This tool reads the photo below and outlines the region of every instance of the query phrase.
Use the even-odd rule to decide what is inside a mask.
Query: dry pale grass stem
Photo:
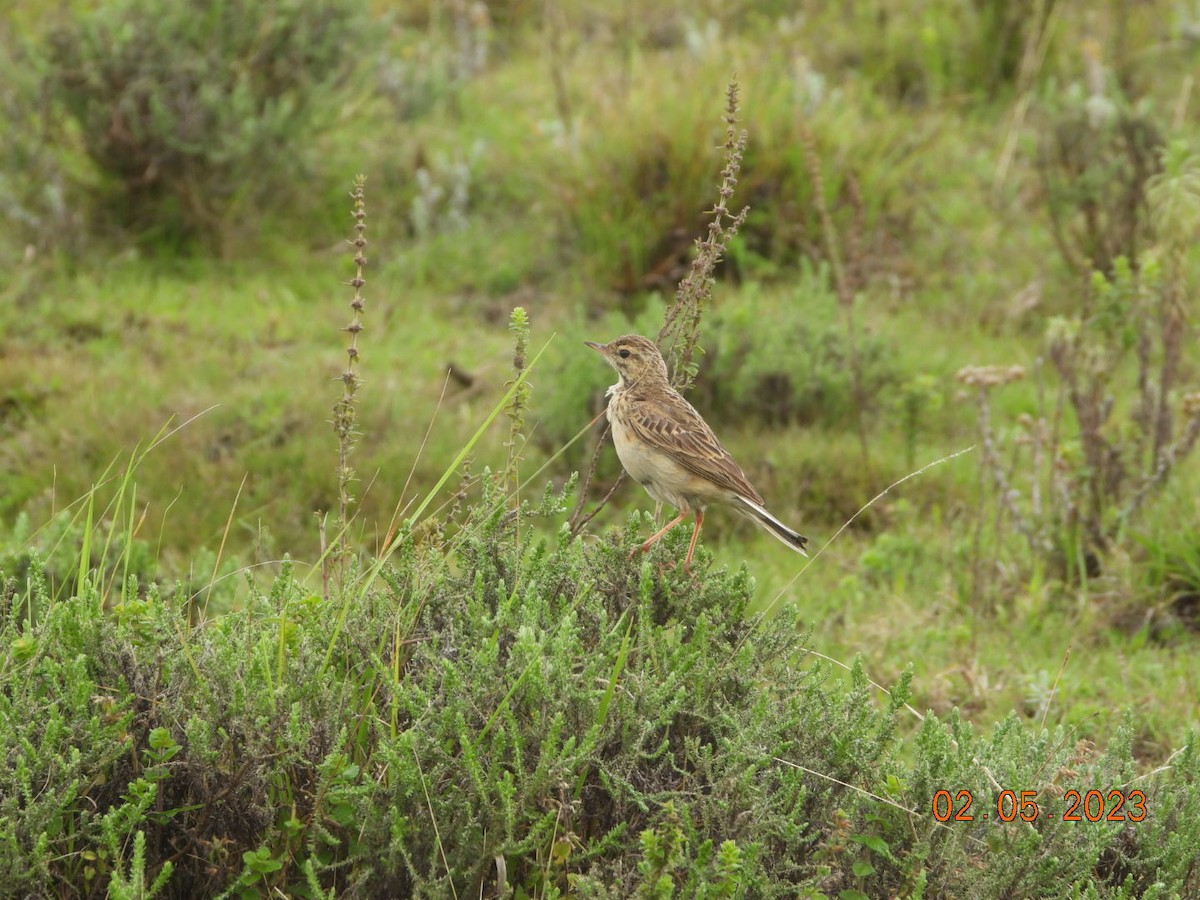
[[[968,366],[959,370],[955,376],[958,381],[976,389],[979,428],[982,448],[981,465],[990,472],[1003,503],[1008,510],[1019,530],[1028,538],[1032,538],[1032,528],[1014,504],[1016,494],[1012,486],[1012,471],[1007,471],[1000,454],[998,443],[991,419],[990,390],[1024,378],[1026,373],[1024,367],[1017,365],[1005,366],[993,365],[988,366]]]
[[[674,302],[664,315],[664,322],[656,341],[665,351],[672,373],[672,385],[683,394],[693,384],[698,368],[695,358],[698,345],[700,320],[711,298],[715,270],[729,244],[739,231],[749,211],[749,206],[743,206],[736,214],[730,211],[729,202],[735,191],[748,139],[747,130],[738,128],[739,86],[735,78],[727,87],[725,112],[726,136],[723,151],[725,161],[718,190],[718,199],[713,208],[706,236],[696,240],[696,255],[687,274],[678,287]]]
[[[359,175],[355,180],[352,194],[353,235],[348,242],[354,249],[353,262],[355,269],[354,277],[346,284],[354,289],[349,305],[352,312],[350,321],[343,329],[349,336],[346,367],[340,378],[343,385],[343,394],[333,406],[331,423],[338,443],[337,479],[339,512],[333,554],[323,554],[326,559],[340,557],[339,549],[344,551],[344,534],[354,500],[350,486],[357,478],[349,460],[360,435],[356,427],[357,421],[356,395],[363,382],[355,368],[360,358],[356,339],[363,328],[362,317],[366,304],[361,290],[365,286],[364,270],[367,263],[364,251],[366,245],[365,176]]]
[[[1023,366],[1017,365],[1004,366],[993,365],[989,366],[969,366],[961,368],[955,375],[956,380],[973,387],[981,388],[984,392],[991,387],[1001,386],[1021,379],[1025,377],[1026,371]]]
[[[1014,487],[1018,461],[1016,455],[1007,466],[1001,455],[1000,443],[993,427],[990,394],[992,390],[1022,379],[1026,376],[1026,370],[1020,365],[963,366],[955,375],[957,381],[975,389],[981,450],[980,463],[980,490],[985,496],[987,492],[986,482],[991,479],[999,501],[994,526],[996,535],[1001,531],[1005,515],[1033,549],[1037,548],[1040,538],[1035,525],[1023,512],[1018,504],[1019,490]],[[980,565],[984,552],[984,517],[981,513],[977,520],[973,542],[972,593],[978,595],[984,580]],[[1025,431],[1032,438],[1034,456],[1041,459],[1042,451],[1038,437],[1043,433],[1041,428],[1031,421]],[[998,562],[997,549],[993,546],[992,566]],[[1035,471],[1031,480],[1036,486],[1038,475]]]

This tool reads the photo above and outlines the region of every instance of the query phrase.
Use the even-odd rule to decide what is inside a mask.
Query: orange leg
[[[631,553],[630,558],[639,551],[645,553],[670,530],[682,521],[690,513],[686,512],[681,512],[678,516],[669,522],[661,529],[644,542],[641,546]]]
[[[691,565],[699,534],[702,526],[704,515],[703,510],[697,510],[695,513],[695,522],[694,529],[684,564],[684,572],[690,571]]]

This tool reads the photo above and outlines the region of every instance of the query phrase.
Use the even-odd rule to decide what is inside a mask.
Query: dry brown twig
[[[359,360],[357,338],[363,327],[361,319],[366,304],[361,290],[365,284],[364,271],[367,261],[364,252],[367,241],[365,237],[365,176],[359,175],[355,180],[352,194],[353,237],[347,241],[354,249],[353,261],[355,268],[354,277],[346,283],[354,289],[349,305],[352,311],[351,321],[342,329],[349,334],[346,368],[340,377],[343,387],[343,394],[333,406],[331,423],[338,443],[337,481],[339,514],[335,526],[335,534],[330,552],[326,553],[324,528],[325,522],[321,522],[322,558],[343,565],[346,549],[344,537],[354,499],[349,487],[358,478],[348,461],[360,435],[357,429],[356,393],[363,383],[355,368]],[[327,563],[323,563],[322,570],[325,587],[327,592],[329,574]]]

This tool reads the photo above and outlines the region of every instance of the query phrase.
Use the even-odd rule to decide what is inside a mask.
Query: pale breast
[[[631,478],[643,485],[652,498],[681,510],[703,509],[708,503],[721,500],[725,492],[685,468],[665,453],[635,436],[624,420],[621,407],[628,400],[615,393],[609,404],[608,415],[616,451],[622,465]]]

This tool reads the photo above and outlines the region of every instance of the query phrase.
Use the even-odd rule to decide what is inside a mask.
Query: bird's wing
[[[639,397],[638,402],[630,404],[627,413],[628,424],[638,438],[666,455],[689,471],[735,493],[749,498],[761,505],[764,501],[746,477],[743,471],[719,442],[712,430],[694,408],[678,394]]]

